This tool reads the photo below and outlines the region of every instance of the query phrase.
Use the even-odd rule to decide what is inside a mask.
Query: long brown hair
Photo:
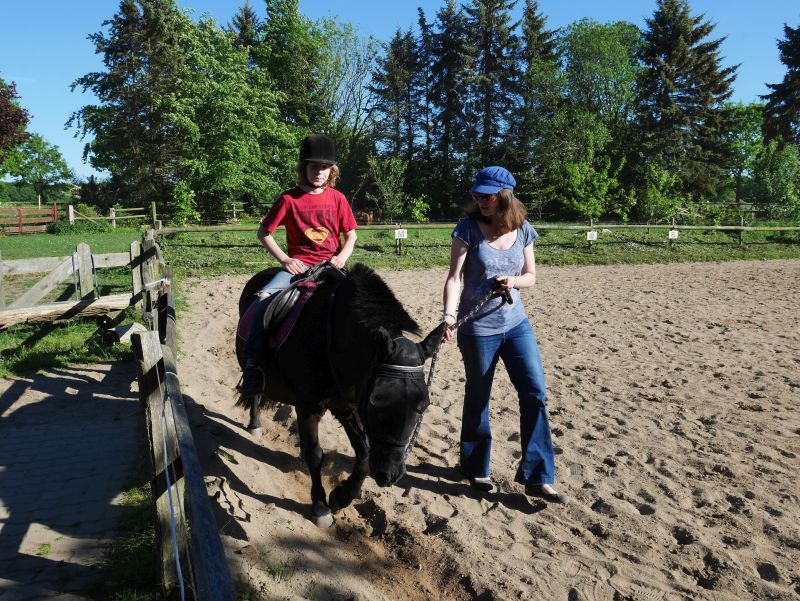
[[[306,161],[300,161],[295,166],[295,170],[297,177],[297,181],[298,185],[304,185],[308,186],[311,184],[307,181],[306,172]],[[338,165],[332,164],[329,177],[325,184],[325,187],[335,187],[336,184],[341,174]]]
[[[499,232],[502,234],[515,230],[521,227],[527,216],[527,211],[524,205],[514,194],[512,190],[508,189],[500,189],[497,193],[497,199],[493,202],[498,203],[497,210],[493,217],[493,221]],[[481,214],[477,201],[475,202],[466,209],[467,217],[486,223],[493,222]]]

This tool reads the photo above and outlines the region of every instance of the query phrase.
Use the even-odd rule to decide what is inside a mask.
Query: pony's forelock
[[[372,330],[382,327],[394,335],[398,335],[405,331],[419,335],[420,331],[417,323],[406,311],[388,286],[372,269],[360,263],[356,263],[349,271],[349,277],[353,282],[353,308],[356,319],[360,324]]]

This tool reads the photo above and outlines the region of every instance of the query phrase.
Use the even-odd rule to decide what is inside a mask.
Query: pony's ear
[[[445,329],[448,325],[444,322],[443,322],[429,333],[420,344],[420,347],[423,353],[425,359],[429,359],[438,348],[442,341]]]
[[[380,327],[375,331],[373,333],[373,337],[378,349],[378,356],[382,358],[390,356],[394,352],[395,343],[388,331],[384,327]]]

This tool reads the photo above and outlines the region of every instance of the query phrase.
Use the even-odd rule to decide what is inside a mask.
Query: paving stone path
[[[121,510],[121,492],[130,479],[137,460],[145,451],[144,428],[138,398],[133,363],[49,369],[30,378],[0,379],[0,601],[20,601],[50,599],[74,601],[93,598],[103,574],[103,564],[109,543],[113,540]]]

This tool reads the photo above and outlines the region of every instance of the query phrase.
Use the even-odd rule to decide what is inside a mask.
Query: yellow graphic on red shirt
[[[306,229],[304,233],[306,237],[316,244],[321,245],[326,241],[329,235],[329,230],[322,226],[319,226]]]

